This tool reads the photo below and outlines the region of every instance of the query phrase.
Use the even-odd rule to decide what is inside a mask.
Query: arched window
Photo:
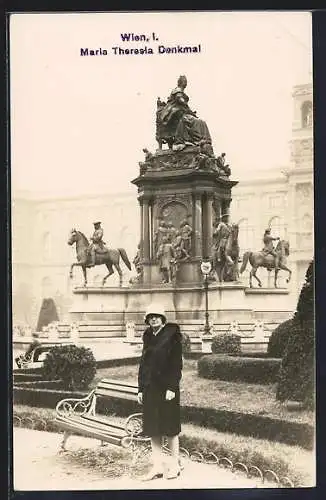
[[[249,225],[248,220],[248,219],[244,218],[246,219],[242,219],[238,222],[239,230],[239,244],[241,252],[242,253],[243,253],[249,250],[253,250],[254,246],[254,230],[253,226]]]
[[[301,118],[302,128],[304,128],[312,126],[312,102],[310,101],[306,101],[302,104],[301,109]]]

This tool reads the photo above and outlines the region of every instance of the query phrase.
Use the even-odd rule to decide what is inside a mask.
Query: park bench
[[[118,425],[112,421],[109,416],[102,415],[96,412],[97,403],[99,399],[109,400],[111,397],[127,399],[136,401],[138,389],[137,385],[118,380],[102,379],[92,391],[84,398],[69,398],[61,400],[56,407],[56,422],[60,428],[64,429],[64,434],[60,449],[65,450],[67,440],[70,435],[76,433],[100,440],[102,445],[106,443],[127,448],[132,447],[137,444],[149,442],[149,438],[142,435],[142,413],[136,413],[129,416],[122,425]]]
[[[15,358],[15,362],[19,369],[36,367],[42,365],[44,360],[50,349],[52,344],[42,345],[38,344],[32,350],[26,353],[21,354]]]
[[[53,341],[46,338],[40,338],[40,340],[36,342],[33,342],[27,352],[21,354],[15,358],[15,362],[19,369],[28,368],[34,368],[41,367],[45,358],[53,346],[54,347],[60,345],[65,345],[74,343],[69,339],[64,339]]]

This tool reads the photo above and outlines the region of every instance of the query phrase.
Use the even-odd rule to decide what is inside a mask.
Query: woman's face
[[[150,325],[153,329],[157,329],[163,325],[163,320],[162,316],[153,314],[148,317],[149,326]]]

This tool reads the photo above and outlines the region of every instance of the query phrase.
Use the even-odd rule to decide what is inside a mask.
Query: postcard
[[[314,240],[312,20],[310,11],[286,12],[163,12],[12,13],[9,22],[12,254],[13,487],[15,491],[189,489],[315,487],[314,287]]]

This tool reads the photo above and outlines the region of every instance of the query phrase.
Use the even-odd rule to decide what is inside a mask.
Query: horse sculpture
[[[278,265],[279,266],[275,267],[275,258],[272,254],[267,254],[263,251],[254,252],[250,251],[245,252],[243,256],[243,260],[242,265],[240,270],[240,274],[242,274],[246,268],[248,260],[252,267],[250,271],[250,276],[249,280],[250,288],[252,288],[252,277],[255,277],[258,283],[259,287],[263,287],[262,286],[261,280],[257,277],[256,272],[259,267],[265,267],[269,271],[275,268],[274,281],[274,287],[277,288],[277,279],[279,270],[284,270],[289,273],[288,277],[286,281],[288,284],[290,281],[292,272],[286,265],[286,259],[289,255],[289,242],[285,240],[280,240],[276,246],[275,251],[278,257]]]
[[[87,238],[82,232],[72,229],[67,243],[70,245],[76,244],[76,249],[77,261],[71,265],[70,272],[70,278],[73,278],[73,268],[77,266],[81,267],[84,275],[84,286],[87,286],[87,267],[90,267],[89,243]],[[109,272],[102,280],[102,285],[104,285],[107,278],[114,273],[113,266],[115,267],[119,275],[119,283],[122,287],[122,271],[119,264],[120,256],[128,269],[131,270],[131,265],[126,252],[122,247],[117,249],[107,249],[107,251],[102,253],[96,253],[95,265],[100,265],[105,264]]]
[[[239,257],[239,245],[238,240],[239,226],[236,224],[232,224],[230,234],[226,244],[225,248],[222,252],[221,256],[221,260],[222,261],[218,262],[217,257],[217,250],[215,247],[212,257],[212,267],[213,273],[217,275],[219,282],[230,281],[238,281],[239,275],[238,265]]]

